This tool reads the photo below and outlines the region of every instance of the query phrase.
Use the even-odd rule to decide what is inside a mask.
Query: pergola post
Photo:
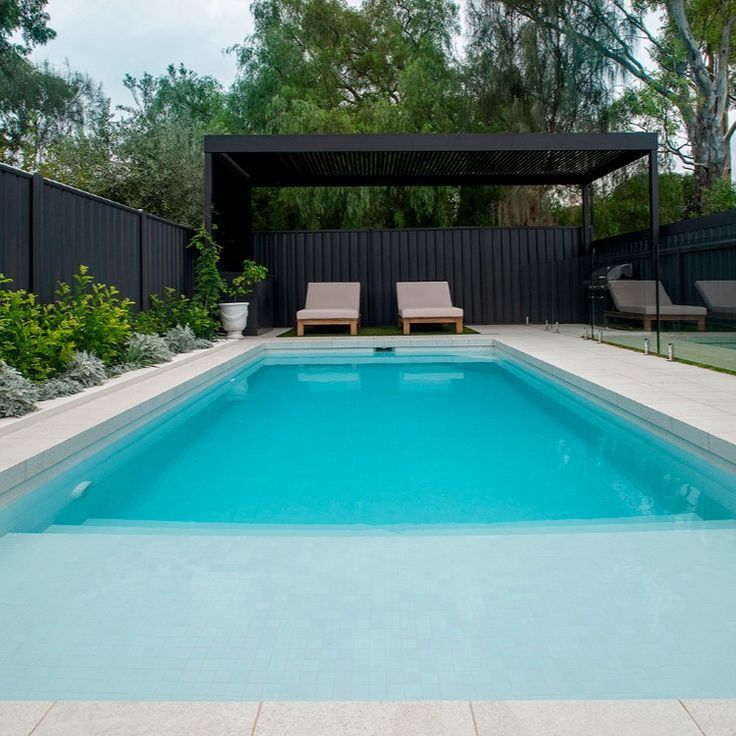
[[[584,255],[589,255],[592,247],[592,187],[591,183],[582,184],[582,243]]]
[[[209,152],[205,152],[205,159],[204,184],[204,228],[211,236],[213,231],[213,154]]]
[[[657,150],[655,149],[649,152],[649,192],[650,232],[650,250],[654,275],[655,289],[655,308],[656,340],[657,354],[660,354],[661,346],[660,307],[660,292],[659,287],[660,271],[659,254],[660,236],[659,213],[659,188],[658,169]]]

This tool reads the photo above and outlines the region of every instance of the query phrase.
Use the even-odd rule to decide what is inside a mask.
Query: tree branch
[[[723,139],[724,144],[728,145],[731,139],[736,131],[736,119],[730,126],[726,133],[724,134]]]
[[[678,30],[679,35],[685,46],[693,76],[698,85],[700,96],[712,100],[714,93],[712,81],[702,58],[699,46],[693,34],[685,12],[683,0],[670,0],[666,5],[670,16]]]

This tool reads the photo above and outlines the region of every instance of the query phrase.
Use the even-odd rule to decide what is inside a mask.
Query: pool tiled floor
[[[736,695],[736,566],[736,528],[718,523],[695,530],[588,531],[574,527],[549,533],[462,535],[275,536],[83,533],[7,534],[0,541],[0,693],[6,699],[259,700],[415,700],[730,697]]]

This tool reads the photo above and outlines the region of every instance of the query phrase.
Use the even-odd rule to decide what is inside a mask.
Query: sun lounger
[[[643,321],[644,329],[651,330],[652,324],[657,318],[655,285],[655,281],[617,280],[607,283],[617,311],[607,311],[606,316],[610,317]],[[698,330],[704,330],[707,310],[703,307],[688,305],[681,305],[673,304],[662,284],[658,281],[660,306],[659,315],[659,321],[693,321],[697,323]]]
[[[349,325],[350,335],[357,335],[360,318],[360,282],[309,282],[307,290],[305,308],[297,312],[297,336],[303,336],[305,325]]]
[[[458,335],[463,333],[463,310],[453,306],[450,294],[449,285],[446,281],[425,282],[397,282],[397,294],[399,321],[404,335],[410,334],[412,324],[428,323],[445,324],[454,324]]]
[[[718,314],[736,318],[736,280],[714,280],[712,281],[696,281],[695,285],[709,311]]]

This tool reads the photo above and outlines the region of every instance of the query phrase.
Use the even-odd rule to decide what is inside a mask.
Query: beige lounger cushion
[[[448,317],[463,317],[463,309],[455,307],[416,307],[418,308],[399,309],[399,316],[406,318],[431,318],[435,317],[439,318]]]
[[[356,309],[334,308],[328,309],[305,309],[297,311],[297,320],[320,319],[357,319],[359,316],[359,311]]]
[[[297,312],[297,320],[318,319],[359,319],[360,291],[360,282],[309,282],[307,289],[305,308]]]
[[[616,307],[619,311],[633,314],[650,315],[656,315],[656,304],[655,281],[618,280],[609,283],[608,287]],[[661,283],[659,283],[660,314],[665,315],[704,316],[708,311],[703,307],[688,305],[674,305]]]
[[[435,317],[440,318],[446,317],[457,318],[463,316],[463,310],[452,305],[448,281],[427,281],[425,282],[397,282],[397,296],[399,316],[405,318]]]
[[[713,281],[696,281],[695,285],[707,306],[711,311],[726,314],[736,314],[736,280],[717,280]]]

